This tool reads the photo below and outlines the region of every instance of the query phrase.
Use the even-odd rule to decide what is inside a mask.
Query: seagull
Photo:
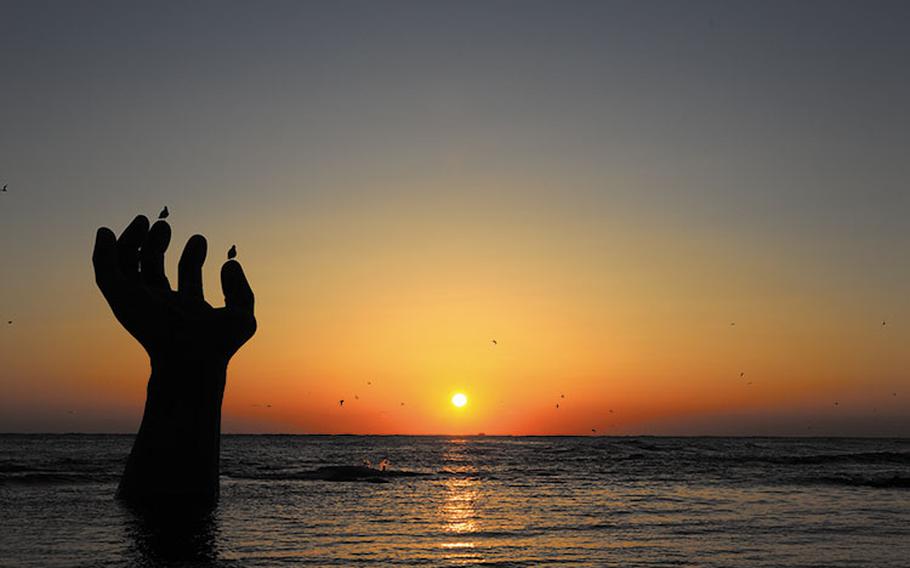
[[[236,245],[232,245],[227,254],[227,258],[230,259],[234,259],[237,255]]]
[[[340,399],[339,402],[339,406],[342,407],[343,407],[344,403],[344,399]]]
[[[169,215],[169,211],[167,206],[165,206],[158,216],[158,219],[166,219]]]

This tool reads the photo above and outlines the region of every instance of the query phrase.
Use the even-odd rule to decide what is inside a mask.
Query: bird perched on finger
[[[229,250],[227,254],[227,255],[228,260],[236,258],[237,254],[236,245],[232,245]]]
[[[165,206],[159,214],[157,219],[166,219],[169,215],[169,211],[167,206]]]

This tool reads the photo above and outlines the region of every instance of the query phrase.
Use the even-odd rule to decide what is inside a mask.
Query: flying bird
[[[734,322],[732,322],[731,321],[730,326],[735,326],[736,324],[735,320]]]
[[[14,322],[11,320],[10,319],[7,323],[9,324],[7,325],[10,325]]]
[[[406,403],[402,402],[401,401],[400,406],[405,406],[405,404]]]
[[[740,372],[740,377],[744,377],[744,372]]]
[[[555,406],[557,410],[558,409],[559,409],[560,406],[557,402]]]
[[[165,206],[159,214],[157,219],[166,219],[169,215],[169,211],[167,206]]]
[[[614,413],[614,410],[613,409],[609,409],[609,413]]]
[[[563,399],[566,397],[564,396],[566,395],[562,394],[561,393],[560,398],[564,398]]]
[[[2,192],[7,192],[7,186],[8,188],[7,184],[4,184],[2,188]]]
[[[234,259],[237,255],[236,245],[232,245],[229,250],[227,254],[227,257],[230,261],[230,259]]]
[[[594,428],[592,428],[591,431],[592,433],[596,433],[597,430]]]
[[[371,385],[371,381],[367,381],[367,385]]]
[[[839,406],[839,402],[835,401],[834,404],[834,406]]]
[[[498,345],[498,343],[496,339],[492,339],[491,342],[494,345]]]
[[[266,406],[267,408],[271,408],[272,406],[271,404],[267,404]]]
[[[355,400],[359,400],[359,396],[357,395],[355,395]]]
[[[339,406],[342,407],[343,407],[345,401],[343,400],[345,399],[340,399],[339,402]]]

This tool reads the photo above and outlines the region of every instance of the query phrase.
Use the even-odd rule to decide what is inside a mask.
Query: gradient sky
[[[149,365],[143,351],[114,320],[93,282],[90,259],[94,229],[104,224],[119,232],[134,215],[170,207],[174,236],[167,264],[173,282],[182,243],[195,231],[209,237],[206,292],[220,306],[219,261],[234,242],[257,296],[258,333],[231,362],[224,404],[225,432],[575,434],[782,434],[910,435],[910,4],[903,2],[426,2],[54,2],[0,0],[0,182],[10,186],[0,197],[0,320],[0,431],[134,431],[140,420]],[[460,411],[447,401],[459,389],[471,399]]]

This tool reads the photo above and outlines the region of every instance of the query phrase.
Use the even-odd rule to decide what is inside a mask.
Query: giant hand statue
[[[230,259],[221,268],[221,279],[226,306],[213,308],[203,297],[202,270],[208,244],[203,236],[195,235],[188,240],[179,261],[177,290],[172,290],[164,269],[164,255],[170,240],[171,228],[164,220],[158,220],[150,229],[148,218],[140,215],[131,222],[117,239],[110,229],[103,227],[97,231],[93,257],[96,282],[117,320],[145,349],[149,356],[151,369],[143,418],[120,484],[118,496],[133,502],[154,502],[165,499],[199,503],[212,503],[218,498],[221,407],[228,363],[233,355],[255,333],[254,296],[239,262]]]

